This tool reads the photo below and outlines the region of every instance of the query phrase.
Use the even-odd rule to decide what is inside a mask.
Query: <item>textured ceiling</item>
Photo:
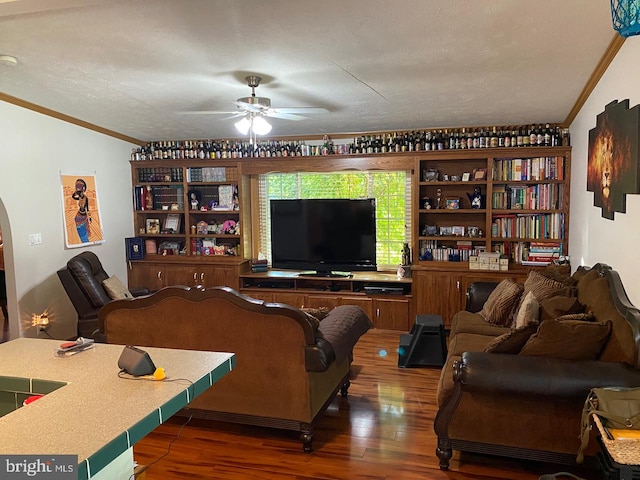
[[[243,79],[248,74],[259,74],[265,79],[256,94],[271,98],[273,107],[316,106],[327,108],[327,113],[310,115],[303,121],[272,120],[272,136],[411,129],[415,128],[550,122],[563,123],[614,35],[607,0],[232,0],[28,0],[0,1],[0,53],[16,56],[20,63],[16,67],[0,66],[0,92],[140,140],[237,137],[229,115],[182,115],[185,110],[235,110],[235,99],[251,94]]]

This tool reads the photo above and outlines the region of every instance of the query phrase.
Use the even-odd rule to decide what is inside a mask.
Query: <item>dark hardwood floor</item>
[[[454,453],[449,472],[440,472],[435,454],[436,438],[432,427],[436,409],[435,398],[439,368],[397,369],[398,331],[371,330],[359,342],[354,352],[353,375],[347,403],[338,396],[320,421],[314,437],[314,452],[305,455],[295,433],[238,425],[192,420],[174,440],[186,418],[176,417],[155,430],[134,447],[134,460],[145,466],[166,453],[173,440],[170,453],[145,471],[147,480],[200,479],[277,479],[288,480],[327,479],[407,480],[434,479],[537,480],[541,474],[570,471],[588,480],[600,478],[596,472],[555,465],[544,465],[494,457]]]

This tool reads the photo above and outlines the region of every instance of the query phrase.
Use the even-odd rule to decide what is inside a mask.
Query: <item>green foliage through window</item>
[[[260,250],[270,259],[269,208],[269,200],[274,199],[356,198],[376,198],[377,265],[379,269],[395,268],[401,261],[401,252],[404,242],[410,242],[411,221],[410,210],[410,172],[402,171],[367,171],[363,172],[309,173],[264,174],[260,178]]]

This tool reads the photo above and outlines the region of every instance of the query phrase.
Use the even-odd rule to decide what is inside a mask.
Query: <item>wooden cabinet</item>
[[[354,272],[351,278],[334,279],[301,277],[292,271],[270,271],[263,273],[245,273],[240,275],[240,291],[249,296],[269,301],[284,303],[297,307],[318,308],[322,307],[333,308],[340,305],[356,305],[361,307],[373,322],[375,328],[409,331],[412,308],[411,301],[412,279],[398,279],[395,274]],[[381,294],[369,291],[374,288],[396,288],[397,294]]]
[[[131,262],[128,271],[128,284],[129,288],[148,288],[152,291],[156,291],[166,286],[165,279],[165,270],[163,265],[157,264],[135,262]]]
[[[442,316],[445,327],[449,328],[454,315],[459,311],[464,309],[466,305],[466,292],[471,283],[482,281],[499,282],[508,277],[514,278],[517,282],[524,282],[530,269],[522,267],[505,272],[495,271],[446,271],[438,270],[434,271],[422,270],[414,272],[414,290],[420,294],[416,295],[416,314],[438,314]]]
[[[216,265],[181,263],[165,263],[137,261],[131,263],[131,267],[128,271],[128,283],[130,288],[138,288],[145,287],[156,290],[166,286],[177,285],[192,286],[201,285],[205,287],[228,286],[235,289],[239,289],[238,279],[242,262],[235,265]]]
[[[373,298],[373,316],[371,317],[375,328],[404,331],[410,330],[409,324],[413,322],[409,319],[410,305],[408,299],[382,298]]]
[[[500,281],[508,276],[524,282],[531,267],[525,265],[531,258],[527,255],[534,248],[545,250],[558,247],[563,254],[567,254],[569,225],[570,147],[533,147],[529,148],[474,149],[427,152],[418,155],[413,203],[414,263],[413,267],[415,308],[416,314],[441,314],[447,328],[456,312],[465,308],[467,287],[474,281]],[[509,259],[508,271],[490,270],[470,270],[468,258],[481,252],[498,252]]]
[[[464,305],[462,301],[463,296],[461,286],[461,273],[421,271],[414,273],[414,283],[416,292],[420,292],[416,296],[416,314],[438,314],[442,316],[444,325],[448,327],[455,313],[462,309]]]

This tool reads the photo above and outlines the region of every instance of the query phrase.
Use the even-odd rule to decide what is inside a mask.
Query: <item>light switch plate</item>
[[[42,238],[41,231],[37,233],[29,234],[29,245],[31,246],[38,245],[42,243]]]

